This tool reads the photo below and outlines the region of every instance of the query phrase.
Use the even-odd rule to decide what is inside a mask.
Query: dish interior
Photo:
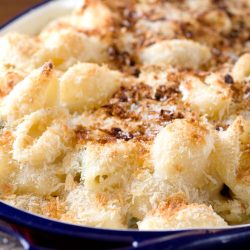
[[[250,179],[250,49],[249,45],[250,31],[250,7],[247,1],[184,0],[180,1],[117,1],[100,0],[72,1],[59,0],[46,3],[0,29],[0,200],[18,208],[64,222],[93,227],[114,229],[169,230],[192,228],[218,228],[249,223]]]

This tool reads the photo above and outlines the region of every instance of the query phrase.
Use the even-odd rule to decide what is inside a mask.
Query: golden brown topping
[[[165,202],[160,203],[160,204],[157,209],[152,211],[152,214],[158,214],[162,215],[167,218],[168,218],[179,210],[186,206],[188,204],[186,199],[184,195],[182,194],[174,194],[176,195],[169,196]]]

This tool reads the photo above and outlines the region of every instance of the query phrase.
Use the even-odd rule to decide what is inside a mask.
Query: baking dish
[[[202,229],[162,231],[151,231],[119,230],[99,229],[87,227],[72,225],[48,219],[22,211],[0,202],[0,219],[6,223],[7,222],[10,226],[3,224],[2,230],[9,234],[12,234],[20,240],[25,249],[125,249],[202,249],[213,249],[231,248],[236,245],[243,249],[250,236],[250,226],[239,226],[227,229]],[[45,1],[41,4],[34,7],[16,18],[12,20],[1,28],[0,35],[10,31],[17,31],[28,34],[34,34],[40,30],[45,24],[54,18],[66,14],[83,1],[76,0],[72,1],[64,0],[58,0],[54,1]]]

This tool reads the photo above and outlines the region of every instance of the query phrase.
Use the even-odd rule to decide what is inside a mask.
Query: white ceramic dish
[[[67,15],[78,6],[84,2],[81,0],[54,0],[52,1],[48,1],[32,8],[18,16],[12,19],[7,23],[0,27],[0,36],[8,32],[13,31],[31,35],[38,33],[47,23],[56,18],[60,16]]]

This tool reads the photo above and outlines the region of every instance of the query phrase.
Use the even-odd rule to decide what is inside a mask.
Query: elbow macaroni
[[[209,60],[211,56],[209,49],[205,46],[198,43],[186,40],[171,40],[159,42],[150,46],[142,51],[140,55],[141,60],[143,64],[160,64],[176,66],[182,68],[192,68],[197,69]]]
[[[47,63],[42,67],[33,71],[33,72],[17,85],[14,88],[4,99],[2,103],[2,114],[7,120],[12,121],[18,119],[35,111],[44,108],[56,105],[57,101],[57,94],[58,80],[54,72],[52,63]]]
[[[21,169],[17,173],[15,177],[15,184],[16,194],[21,195],[27,194],[44,197],[44,196],[57,195],[63,190],[63,173],[61,173],[60,167],[56,166],[46,166],[46,165],[41,168],[32,167],[28,165],[23,165]]]
[[[242,117],[238,117],[230,127],[226,131],[220,132],[217,141],[215,154],[214,152],[216,170],[219,174],[221,179],[228,185],[236,197],[248,203],[250,195],[249,190],[249,167],[250,157],[249,153],[250,137],[250,121],[246,120]]]
[[[92,190],[97,190],[101,191],[114,190],[124,189],[134,173],[139,168],[143,166],[144,162],[142,156],[144,152],[143,146],[138,143],[125,143],[121,142],[114,144],[108,144],[104,146],[100,145],[88,145],[86,148],[85,155],[83,158],[83,166],[82,179],[84,179],[85,185],[87,189]]]
[[[67,198],[67,203],[70,207],[70,211],[66,214],[64,220],[72,222],[72,220],[78,223],[93,227],[112,228],[112,229],[125,228],[125,217],[121,205],[118,200],[114,197],[109,198],[106,194],[100,193],[97,194],[86,191],[82,186],[80,186],[71,192]],[[86,205],[82,206],[83,202]]]
[[[230,88],[220,81],[217,76],[212,74],[205,79],[204,83],[198,79],[194,78],[188,78],[183,81],[180,86],[180,90],[183,96],[183,100],[189,102],[192,108],[197,109],[203,114],[207,115],[211,118],[220,119],[227,114],[232,100]]]
[[[204,185],[206,182],[206,178],[205,172],[208,171],[209,163],[209,157],[212,151],[214,143],[214,138],[208,127],[204,124],[194,124],[191,122],[183,120],[176,120],[162,129],[155,139],[152,148],[152,159],[155,167],[154,172],[155,175],[164,179],[174,180],[176,182],[180,182],[191,186],[198,187]]]
[[[119,88],[121,84],[120,79],[121,77],[119,73],[111,70],[104,66],[99,66],[95,64],[84,63],[78,64],[70,68],[62,77],[60,81],[60,101],[62,105],[66,107],[71,111],[78,111],[78,112],[89,109],[93,109],[105,104],[108,100]]]
[[[70,67],[78,62],[85,62],[104,63],[107,59],[106,50],[106,46],[98,38],[85,36],[85,34],[69,28],[58,30],[50,32],[50,35],[44,39],[44,43],[40,50],[36,53],[35,59],[36,65],[39,66],[48,61],[52,61],[55,66],[59,69],[64,71]]]
[[[16,136],[15,140],[13,144],[13,158],[21,163],[27,163],[33,165],[33,166],[46,164],[53,163],[57,157],[65,151],[70,144],[73,136],[71,130],[67,125],[66,121],[67,117],[67,112],[59,109],[53,109],[51,110],[40,110],[29,115],[24,117],[24,121],[17,127],[16,132]]]
[[[184,206],[178,210],[173,212],[173,214],[167,211],[162,211],[162,207],[152,215],[150,214],[145,217],[144,220],[139,223],[139,229],[142,230],[177,229],[190,228],[195,227],[193,228],[216,227],[222,227],[227,225],[225,221],[220,216],[215,213],[211,207],[204,205],[192,204],[194,205],[188,205]]]

